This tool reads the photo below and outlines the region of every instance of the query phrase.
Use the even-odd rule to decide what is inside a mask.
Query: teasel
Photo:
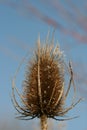
[[[61,52],[58,44],[56,47],[54,47],[53,38],[52,39],[50,45],[47,39],[46,42],[44,45],[41,44],[40,37],[38,38],[37,47],[35,51],[34,50],[34,55],[28,63],[27,68],[27,70],[25,74],[25,78],[23,82],[23,92],[24,93],[20,94],[15,84],[16,77],[19,71],[20,67],[22,63],[20,65],[16,72],[16,73],[12,81],[12,101],[15,108],[18,111],[19,115],[17,118],[23,120],[30,120],[36,118],[34,117],[40,118],[41,122],[41,129],[43,130],[47,130],[47,120],[48,118],[52,118],[59,121],[69,120],[74,118],[76,117],[68,118],[64,118],[64,115],[70,110],[78,104],[81,100],[81,98],[75,102],[74,100],[75,96],[75,94],[74,94],[72,103],[71,103],[70,107],[66,108],[65,107],[65,102],[67,98],[71,85],[72,83],[74,87],[73,71],[72,68],[70,61],[68,69],[70,74],[70,78],[67,90],[65,91],[65,71],[66,67],[62,51]],[[19,103],[17,101],[15,93],[15,89],[17,93],[20,99],[21,99],[22,105],[19,105]],[[58,117],[62,117],[63,118],[58,118]],[[24,61],[25,60],[21,61],[24,62]]]

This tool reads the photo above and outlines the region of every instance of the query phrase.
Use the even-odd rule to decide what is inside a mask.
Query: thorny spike
[[[37,117],[41,119],[41,126],[42,130],[47,130],[47,118],[52,118],[59,121],[69,120],[74,118],[76,117],[63,119],[58,119],[56,118],[57,116],[62,117],[70,110],[76,106],[82,99],[80,99],[76,102],[73,100],[71,104],[68,108],[64,108],[65,101],[68,96],[71,86],[72,84],[74,87],[74,92],[75,94],[75,87],[72,67],[70,62],[69,64],[69,68],[68,68],[70,75],[70,79],[68,87],[64,96],[64,85],[65,81],[64,79],[65,63],[63,57],[62,51],[60,51],[59,45],[54,48],[54,33],[53,31],[53,36],[50,42],[52,43],[50,44],[48,44],[48,39],[46,39],[46,45],[44,46],[41,45],[40,36],[38,38],[37,45],[37,49],[35,52],[34,58],[32,58],[28,64],[30,65],[27,68],[26,77],[25,77],[23,86],[24,88],[23,94],[20,94],[15,84],[15,81],[20,68],[24,61],[26,57],[24,57],[24,58],[20,64],[16,72],[12,82],[12,99],[11,99],[15,108],[18,112],[20,115],[20,116],[16,118],[24,120],[29,120],[34,118]],[[15,92],[17,93],[19,97],[22,102],[22,106],[21,104],[20,106],[16,100],[16,97]],[[73,99],[75,99],[75,95],[73,97]]]

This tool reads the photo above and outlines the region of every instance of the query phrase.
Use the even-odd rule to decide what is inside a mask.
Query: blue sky
[[[67,61],[71,60],[72,62],[75,73],[76,84],[78,88],[78,96],[82,96],[86,100],[76,106],[77,107],[71,111],[73,112],[69,112],[68,115],[79,115],[81,116],[77,119],[71,121],[67,121],[66,124],[66,129],[69,130],[77,129],[82,130],[86,130],[87,128],[87,123],[86,119],[87,113],[87,94],[86,96],[87,90],[87,78],[86,80],[87,74],[87,57],[87,8],[87,4],[86,0],[82,1],[83,0],[76,0],[78,1],[73,0],[69,1],[63,0],[56,1],[58,0],[51,1],[53,0],[42,1],[38,0],[33,2],[28,0],[24,1],[22,0],[15,1],[17,0],[7,0],[9,1],[4,0],[0,0],[0,84],[0,126],[2,126],[6,121],[10,126],[14,119],[15,115],[15,111],[12,105],[10,95],[11,97],[11,80],[19,64],[22,59],[26,54],[29,50],[30,55],[32,53],[33,49],[34,47],[35,49],[36,42],[39,34],[40,32],[41,41],[44,41],[46,37],[49,30],[50,30],[50,38],[51,38],[53,30],[55,29],[55,42],[57,39],[60,44],[60,47],[64,52],[66,56],[66,61]],[[28,127],[31,127],[31,123],[33,123],[33,121],[38,128],[38,122],[37,120],[26,122],[16,120],[17,124],[23,127],[23,130],[28,124]],[[17,79],[17,85],[19,89],[20,90],[24,72],[24,67],[26,64],[23,65],[21,69]],[[57,128],[58,122],[54,121],[53,122],[53,126]],[[56,46],[56,41],[55,44]]]

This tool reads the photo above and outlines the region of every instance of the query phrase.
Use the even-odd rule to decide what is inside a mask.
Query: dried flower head
[[[36,117],[41,118],[41,122],[42,130],[46,130],[47,128],[47,118],[52,118],[61,121],[70,119],[72,118],[64,119],[58,119],[55,117],[62,117],[78,103],[81,99],[80,99],[75,103],[73,102],[70,107],[66,108],[64,107],[65,101],[66,99],[72,83],[74,84],[73,77],[73,73],[72,68],[70,62],[69,65],[70,79],[67,91],[65,93],[64,90],[64,82],[65,64],[62,51],[61,52],[59,46],[56,46],[54,49],[54,44],[47,44],[42,46],[40,43],[40,37],[38,40],[38,45],[36,50],[35,51],[34,56],[30,62],[28,64],[27,71],[23,85],[23,94],[20,94],[15,86],[15,81],[16,75],[14,78],[12,84],[12,90],[13,99],[12,99],[14,106],[19,113],[20,114],[21,114],[18,118],[27,120],[32,119]],[[22,102],[22,106],[20,106],[16,100],[16,99],[14,91],[15,88]]]

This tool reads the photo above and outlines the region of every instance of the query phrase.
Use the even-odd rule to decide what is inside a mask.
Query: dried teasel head
[[[50,44],[41,45],[40,39],[39,37],[37,47],[32,58],[29,62],[27,68],[27,70],[23,85],[23,94],[19,94],[17,89],[15,86],[15,81],[16,75],[14,78],[12,84],[12,90],[13,99],[12,99],[14,106],[19,113],[20,114],[21,114],[18,118],[27,120],[32,119],[36,117],[41,118],[42,128],[42,130],[46,130],[44,129],[43,129],[46,124],[46,119],[49,118],[53,118],[53,119],[62,121],[65,120],[69,120],[67,119],[58,119],[55,117],[62,117],[78,103],[81,99],[80,99],[76,102],[72,102],[72,104],[67,108],[64,107],[65,101],[66,99],[72,83],[73,84],[74,84],[72,68],[70,62],[69,65],[70,79],[67,91],[65,93],[64,90],[64,84],[65,80],[64,78],[65,68],[65,64],[62,51],[61,52],[59,46],[54,47],[54,43]],[[15,88],[22,102],[22,106],[19,105],[17,101],[15,95],[14,90]]]
[[[51,117],[54,115],[56,116],[57,113],[62,111],[63,110],[62,106],[63,104],[63,100],[64,82],[64,66],[62,58],[62,52],[60,52],[59,47],[57,47],[54,49],[53,50],[53,45],[46,45],[43,47],[40,46],[40,41],[38,41],[38,47],[36,51],[35,52],[35,56],[31,63],[28,67],[27,70],[27,74],[24,83],[24,99],[27,103],[30,109],[29,110],[33,115],[37,115],[37,117],[41,117],[43,114],[46,115],[48,116],[46,117]],[[26,109],[28,109],[27,106]],[[57,111],[59,112],[56,112]]]

